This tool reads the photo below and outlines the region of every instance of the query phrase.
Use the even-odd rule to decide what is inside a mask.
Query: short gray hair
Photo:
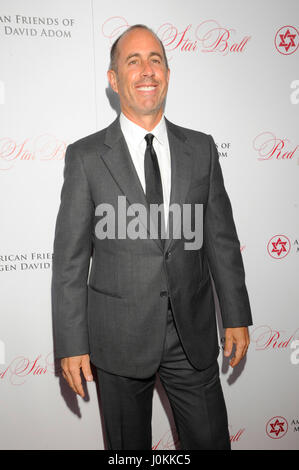
[[[122,33],[114,42],[111,47],[110,54],[110,62],[109,69],[113,70],[117,73],[117,57],[118,53],[117,48],[119,40],[126,34],[133,30],[138,28],[147,30],[148,31],[155,37],[161,46],[163,52],[163,56],[165,63],[167,69],[169,69],[168,62],[165,49],[163,44],[159,37],[157,35],[153,30],[145,25],[141,24],[136,24],[132,26],[131,26]]]

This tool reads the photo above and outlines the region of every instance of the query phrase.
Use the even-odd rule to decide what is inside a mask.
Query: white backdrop
[[[235,0],[152,0],[148,8],[139,0],[105,2],[98,0],[0,0],[0,221],[0,291],[1,312],[0,335],[0,446],[4,449],[104,449],[101,414],[96,382],[87,385],[87,399],[75,396],[65,383],[53,361],[50,290],[54,228],[59,204],[66,145],[109,124],[116,116],[117,104],[108,89],[106,74],[111,43],[129,24],[145,23],[156,31],[165,44],[171,70],[171,79],[165,115],[177,124],[212,134],[218,146],[226,187],[230,197],[241,245],[254,324],[250,329],[251,343],[246,360],[234,371],[228,365],[228,361],[220,354],[221,378],[228,410],[232,449],[299,449],[299,363],[298,279],[299,241],[298,207],[299,139],[298,133],[299,89],[298,61],[299,57],[299,4],[296,0],[242,2]],[[153,449],[174,449],[176,438],[167,398],[157,378],[153,404]],[[224,337],[219,323],[219,337]]]

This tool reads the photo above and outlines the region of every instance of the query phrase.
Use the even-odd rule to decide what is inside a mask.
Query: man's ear
[[[115,71],[110,69],[109,71],[108,69],[107,75],[110,85],[114,92],[118,93],[117,80]]]
[[[167,74],[167,83],[169,83],[170,74],[170,70],[168,67]]]

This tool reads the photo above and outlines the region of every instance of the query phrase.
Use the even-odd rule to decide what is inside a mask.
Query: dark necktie
[[[145,138],[147,145],[145,153],[144,166],[145,173],[146,193],[146,197],[149,204],[163,204],[163,192],[160,171],[156,153],[153,146],[153,140],[154,136],[151,134],[146,134]],[[159,214],[158,225],[158,236],[161,240],[163,246],[164,244],[164,240],[161,236],[162,232],[162,224],[164,224],[164,209],[161,214]]]

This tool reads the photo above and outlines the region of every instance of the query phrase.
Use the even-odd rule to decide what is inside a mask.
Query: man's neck
[[[126,111],[121,110],[125,117],[134,123],[148,131],[152,131],[160,121],[163,115],[163,110],[160,110],[157,114],[149,115],[145,115],[137,116],[131,115]]]

